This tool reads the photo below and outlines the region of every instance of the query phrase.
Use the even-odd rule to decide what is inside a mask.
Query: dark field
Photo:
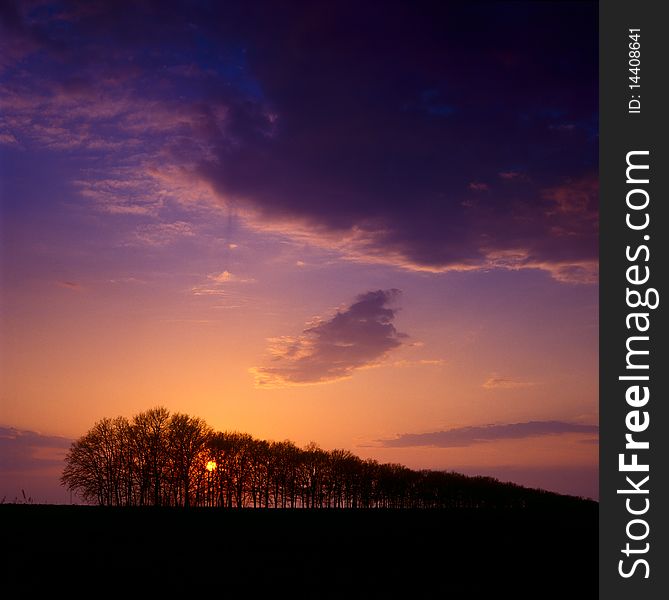
[[[75,506],[0,505],[3,540],[3,597],[28,597],[110,597],[194,597],[205,591],[210,598],[467,598],[597,598],[598,514],[596,503],[582,502],[560,511],[488,510],[303,510],[106,508]]]

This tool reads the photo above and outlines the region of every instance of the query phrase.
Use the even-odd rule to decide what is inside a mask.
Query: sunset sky
[[[597,3],[364,2],[35,2],[2,3],[0,42],[1,311],[0,494],[10,501],[23,489],[40,501],[70,501],[56,483],[66,448],[103,416],[132,415],[157,405],[201,417],[216,429],[244,431],[261,438],[348,449],[356,454],[410,466],[482,474],[566,493],[597,497],[598,363]]]

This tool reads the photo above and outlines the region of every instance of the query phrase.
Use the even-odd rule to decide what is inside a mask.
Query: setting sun
[[[217,467],[217,465],[215,461],[208,461],[206,465],[206,470],[208,470],[210,472],[214,471]]]

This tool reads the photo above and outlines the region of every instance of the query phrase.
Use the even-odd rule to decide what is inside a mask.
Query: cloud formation
[[[165,246],[173,243],[185,237],[191,237],[195,235],[195,230],[191,224],[183,221],[179,221],[171,223],[153,223],[141,226],[136,230],[133,242],[156,247]]]
[[[149,0],[128,10],[124,3],[84,2],[12,4],[5,25],[3,116],[0,141],[65,153],[83,151],[102,167],[85,175],[77,186],[99,211],[117,215],[157,218],[169,200],[192,206],[213,200],[236,209],[252,226],[336,248],[345,258],[433,272],[497,269],[536,269],[563,283],[595,283],[598,254],[596,185],[578,185],[578,181],[597,181],[597,80],[596,6],[591,3],[501,3],[497,6],[475,3],[429,3],[419,10],[406,3],[390,3],[380,14],[376,6],[357,3],[263,3],[252,10],[241,3],[195,4],[176,0],[168,12],[160,2]],[[26,79],[22,64],[29,59],[32,78]],[[125,171],[123,178],[104,174]]]
[[[74,291],[81,291],[83,290],[83,286],[77,282],[69,281],[59,281],[55,283],[60,287]]]
[[[22,472],[58,468],[62,468],[65,454],[72,442],[70,439],[58,436],[50,436],[27,430],[22,430],[11,427],[0,427],[0,472]]]
[[[207,276],[207,282],[191,287],[191,293],[196,296],[218,296],[230,299],[236,298],[238,302],[241,297],[239,292],[230,290],[237,286],[229,284],[249,284],[257,282],[254,278],[248,277],[243,277],[235,274],[225,269],[224,271],[211,273]]]
[[[488,389],[515,389],[529,387],[536,385],[534,382],[524,381],[509,377],[505,377],[494,374],[486,380],[482,385],[483,388]]]
[[[429,433],[413,434],[409,433],[400,435],[395,439],[377,440],[384,447],[394,448],[424,446],[429,446],[445,448],[454,447],[464,447],[476,444],[503,440],[520,439],[538,436],[557,435],[573,433],[592,434],[597,434],[600,428],[596,425],[577,424],[559,421],[531,421],[529,422],[463,427]]]
[[[63,469],[65,455],[73,440],[58,436],[43,435],[37,432],[2,426],[0,430],[0,501],[14,502],[63,503],[74,500],[60,484],[59,479]]]
[[[393,323],[396,312],[390,305],[398,298],[400,291],[396,289],[372,291],[359,295],[352,304],[328,319],[315,319],[299,336],[274,339],[269,351],[272,356],[271,364],[253,369],[258,387],[279,387],[292,385],[322,383],[333,381],[351,376],[355,370],[377,364],[391,351],[402,345],[406,335],[397,331]]]
[[[252,283],[255,281],[251,278],[244,278],[234,274],[227,270],[225,270],[219,273],[213,273],[208,275],[208,279],[214,282],[219,284],[226,283]]]

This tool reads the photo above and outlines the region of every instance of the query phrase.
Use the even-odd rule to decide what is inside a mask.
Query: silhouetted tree
[[[161,406],[136,415],[132,422],[134,454],[138,468],[139,482],[139,505],[150,504],[157,506],[163,504],[164,486],[168,474],[169,454],[169,436],[168,431],[169,411]]]
[[[73,444],[68,454],[62,480],[70,489],[77,492],[87,501],[93,501],[101,505],[112,505],[131,504],[132,472],[128,464],[127,450],[125,443],[128,427],[127,421],[122,416],[112,420],[107,418],[100,421],[84,436]]]
[[[191,506],[191,496],[193,488],[197,488],[204,473],[209,460],[208,443],[213,433],[210,427],[201,419],[178,413],[171,416],[167,424],[167,451],[169,466],[170,479],[173,483],[171,487],[171,500],[170,504],[187,507]]]
[[[323,450],[314,442],[301,449],[290,441],[270,442],[239,432],[214,432],[202,419],[179,413],[171,414],[162,406],[135,415],[130,421],[123,417],[102,419],[72,445],[66,457],[61,483],[88,502],[108,506],[190,506],[302,508],[454,508],[523,508],[573,500],[540,490],[532,490],[486,477],[468,477],[457,473],[425,470],[415,471],[402,465],[361,459],[345,449]]]

